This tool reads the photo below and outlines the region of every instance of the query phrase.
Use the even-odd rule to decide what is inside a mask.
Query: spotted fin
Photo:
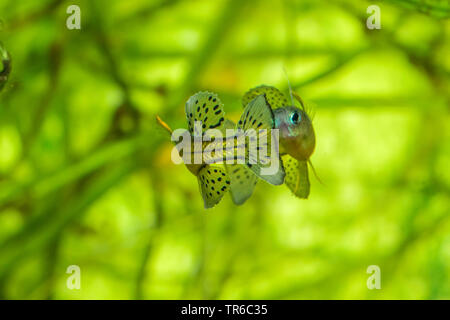
[[[282,157],[283,162],[286,172],[285,183],[297,198],[307,199],[310,192],[310,184],[308,174],[308,170],[307,161],[299,161],[287,154]]]
[[[268,102],[273,110],[279,108],[291,105],[289,102],[287,97],[279,90],[272,86],[263,85],[250,89],[243,97],[242,101],[244,108],[245,108],[249,102],[259,95],[265,94],[267,102]]]
[[[225,120],[224,116],[225,116],[223,105],[217,94],[209,92],[198,92],[189,98],[185,106],[185,111],[188,124],[188,128],[191,133],[192,134],[200,136],[208,129],[219,129],[223,125]],[[195,121],[201,122],[201,125],[195,126]]]
[[[225,168],[227,173],[230,178],[230,191],[233,202],[237,205],[241,205],[252,195],[253,191],[258,179],[256,175],[249,169],[243,164],[227,164],[224,161]],[[235,129],[236,127],[235,123],[227,118],[226,120],[223,129],[224,134],[226,129]]]
[[[231,183],[230,187],[230,191],[233,202],[237,205],[243,204],[247,199],[251,197],[255,186],[257,182],[258,178],[247,166],[240,164],[225,164],[226,170],[230,178]]]
[[[206,209],[214,207],[221,200],[224,195],[229,189],[231,183],[228,176],[225,171],[225,170],[218,166],[211,166],[207,165],[200,170],[197,176],[199,184],[200,191],[202,195],[204,202],[204,206]]]
[[[272,139],[272,130],[274,127],[274,116],[271,108],[266,100],[265,95],[259,95],[248,103],[236,127],[248,133],[250,129],[254,129],[257,136],[256,145],[257,150],[254,150],[252,144],[253,137],[249,136],[246,140],[246,165],[260,178],[273,185],[279,185],[283,183],[285,174],[279,154],[279,148],[278,141]],[[266,174],[262,169],[267,169],[274,168],[270,174]],[[265,155],[261,155],[262,148],[266,150]],[[272,157],[272,149],[274,149],[275,153]]]

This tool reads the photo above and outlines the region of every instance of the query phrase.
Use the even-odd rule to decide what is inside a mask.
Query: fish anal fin
[[[200,190],[202,197],[204,201],[204,205],[205,209],[211,208],[218,204],[224,195],[229,189],[231,183],[229,178],[226,172],[222,167],[218,166],[207,165],[200,169],[197,176]]]

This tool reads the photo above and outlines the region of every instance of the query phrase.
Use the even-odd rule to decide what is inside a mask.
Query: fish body
[[[184,143],[178,150],[188,169],[192,173],[198,178],[199,188],[203,198],[205,208],[210,208],[217,204],[228,190],[231,183],[228,172],[216,163],[225,162],[231,159],[235,164],[240,159],[240,166],[244,166],[247,172],[275,185],[283,184],[285,174],[280,157],[278,153],[274,156],[280,165],[277,171],[271,174],[264,174],[264,169],[272,163],[266,159],[255,157],[250,151],[250,139],[245,138],[241,140],[239,134],[227,135],[222,140],[214,138],[230,129],[230,122],[226,120],[222,104],[217,94],[209,92],[198,92],[189,98],[186,103],[185,110],[188,127],[189,139],[187,147]],[[234,128],[236,132],[246,132],[251,129],[263,133],[257,136],[258,149],[264,132],[270,133],[275,124],[274,115],[263,93],[254,97],[247,105],[239,121]],[[268,158],[272,159],[271,146],[273,140],[266,138]],[[172,130],[157,116],[158,123],[172,134]]]

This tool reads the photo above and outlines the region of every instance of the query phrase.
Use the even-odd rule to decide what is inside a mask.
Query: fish
[[[246,168],[247,172],[253,176],[253,180],[261,179],[273,185],[280,185],[284,183],[285,174],[278,148],[271,138],[271,131],[275,125],[275,118],[271,108],[268,103],[264,94],[257,95],[248,102],[237,124],[225,118],[224,106],[215,92],[202,91],[195,94],[188,99],[185,106],[185,111],[188,129],[184,129],[183,134],[187,131],[191,140],[190,149],[186,150],[182,149],[177,150],[188,170],[197,177],[200,192],[206,209],[211,208],[220,202],[226,192],[230,190],[231,182],[229,172],[216,163],[229,163],[226,165],[232,165],[229,160]],[[252,129],[260,133],[256,140],[259,149],[266,140],[268,152],[265,158],[256,156],[251,151],[251,137],[239,138],[246,132]],[[158,116],[156,116],[157,123],[173,136],[174,131]],[[278,171],[271,174],[265,174],[263,170],[273,164],[272,162],[279,164]],[[214,137],[218,135],[217,131],[226,135],[222,141]],[[234,129],[233,134],[229,135],[226,129]],[[272,155],[272,146],[275,146],[276,153]],[[192,161],[200,154],[200,161]],[[201,137],[201,143],[194,143]],[[175,141],[178,147],[180,140]],[[264,132],[267,136],[264,141]]]
[[[242,105],[245,106],[255,97],[263,94],[273,110],[275,121],[275,129],[279,129],[280,139],[280,153],[285,171],[285,183],[295,196],[302,199],[308,199],[310,192],[310,183],[308,171],[308,164],[315,174],[310,158],[315,149],[316,139],[312,121],[306,109],[303,101],[299,95],[291,91],[292,96],[290,104],[287,96],[273,86],[262,85],[251,89],[245,93],[242,99]],[[246,179],[245,168],[240,167],[239,174],[231,175],[232,186],[231,193],[238,193],[245,194],[245,198],[237,199],[241,204],[251,196],[257,181]],[[293,97],[300,103],[301,108],[295,107]]]

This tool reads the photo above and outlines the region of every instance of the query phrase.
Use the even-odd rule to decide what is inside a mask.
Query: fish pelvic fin
[[[285,167],[286,173],[285,183],[295,196],[302,199],[307,199],[310,193],[310,185],[308,173],[308,168],[306,160],[299,161],[289,155],[283,155],[283,162]]]

